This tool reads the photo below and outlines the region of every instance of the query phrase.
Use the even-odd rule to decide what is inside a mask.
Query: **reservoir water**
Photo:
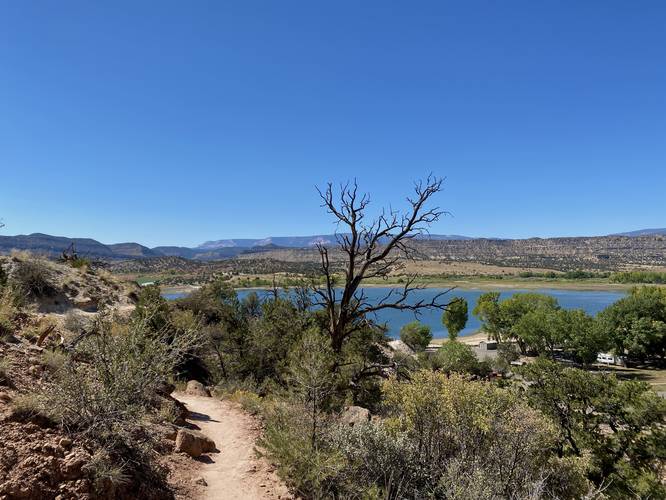
[[[568,309],[582,309],[590,315],[594,315],[614,302],[625,296],[624,292],[568,290],[543,289],[528,291],[546,294],[556,298],[561,307]],[[462,297],[467,300],[469,308],[469,320],[461,335],[468,335],[476,332],[480,327],[480,321],[471,312],[476,304],[478,298],[486,290],[468,290],[456,289],[444,297],[443,301],[449,301],[455,297]],[[408,311],[382,310],[378,313],[374,320],[380,323],[386,323],[389,329],[389,335],[397,338],[401,327],[415,319],[414,314]],[[435,310],[426,310],[421,313],[417,320],[430,326],[435,338],[446,337],[447,333],[441,322],[441,311]],[[412,303],[422,299],[426,301],[430,300],[437,294],[445,290],[441,288],[428,288],[413,292],[410,299]],[[390,289],[382,287],[369,287],[364,290],[370,301],[378,301],[388,293]],[[252,290],[245,289],[236,291],[240,299],[254,291],[261,297],[267,294],[267,290]],[[501,299],[505,299],[516,293],[523,293],[529,290],[501,290]],[[182,293],[163,294],[169,301],[187,295]]]

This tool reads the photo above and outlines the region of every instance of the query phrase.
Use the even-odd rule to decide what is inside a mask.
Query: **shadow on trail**
[[[189,411],[189,414],[188,419],[198,421],[214,422],[215,423],[220,422],[217,420],[213,419],[208,415],[202,413],[191,411]]]

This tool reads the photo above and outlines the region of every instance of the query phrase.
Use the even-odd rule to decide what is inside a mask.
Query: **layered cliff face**
[[[418,259],[427,261],[477,263],[502,267],[551,269],[563,271],[579,269],[587,270],[612,271],[638,267],[666,267],[666,237],[660,236],[626,237],[622,236],[606,236],[604,237],[536,238],[519,240],[499,239],[446,240],[430,241],[416,240],[411,243],[418,251]],[[319,258],[315,249],[279,249],[253,255],[247,254],[240,257],[245,260],[260,259],[270,259],[288,262],[315,262]],[[343,257],[332,251],[331,256],[334,259]]]
[[[455,241],[417,242],[418,248],[430,259],[449,261],[463,261],[515,267],[537,267],[561,270],[579,269],[614,270],[637,266],[666,266],[666,237],[660,236],[631,237],[613,236],[599,237],[552,238],[545,239],[505,240],[478,239],[465,241]]]

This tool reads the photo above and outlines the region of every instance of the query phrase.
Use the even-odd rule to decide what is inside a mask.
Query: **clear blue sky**
[[[455,214],[435,226],[432,232],[507,237],[598,234],[666,225],[666,3],[662,1],[403,1],[160,1],[102,2],[54,1],[0,2],[0,216],[6,224],[3,234],[39,232],[70,236],[90,236],[105,242],[136,241],[149,245],[172,244],[194,245],[208,239],[331,232],[330,220],[319,207],[314,185],[356,177],[378,204],[402,201],[413,179],[431,172],[448,178],[438,204]]]

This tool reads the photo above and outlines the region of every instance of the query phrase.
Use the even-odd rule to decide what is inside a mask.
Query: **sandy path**
[[[199,459],[200,465],[199,472],[207,484],[202,495],[203,499],[228,500],[273,500],[291,498],[286,487],[280,480],[267,462],[263,459],[257,458],[254,450],[255,442],[259,434],[259,429],[256,421],[237,406],[227,401],[222,401],[215,398],[195,396],[177,393],[175,397],[186,405],[191,414],[189,421],[199,427],[204,434],[213,439],[219,452],[210,454]]]

